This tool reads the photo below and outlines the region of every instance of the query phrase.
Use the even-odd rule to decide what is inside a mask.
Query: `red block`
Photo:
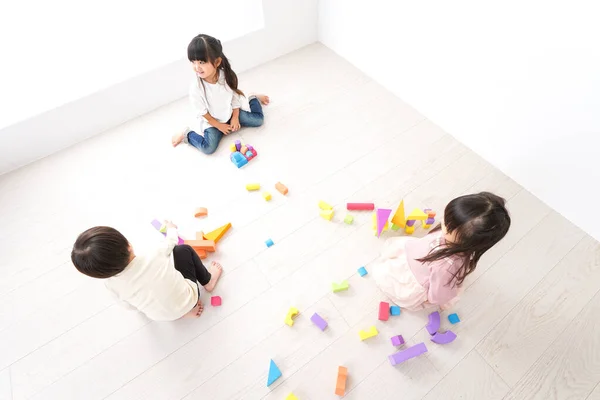
[[[347,210],[374,210],[374,203],[347,203]]]
[[[389,318],[389,313],[390,307],[389,303],[385,302],[380,302],[379,311],[379,317],[378,319],[382,321],[387,321]]]
[[[220,306],[222,303],[221,297],[219,296],[212,296],[211,299],[211,305],[214,306]]]

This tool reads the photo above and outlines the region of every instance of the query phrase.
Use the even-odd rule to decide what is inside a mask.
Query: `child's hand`
[[[165,220],[164,223],[164,225],[168,228],[166,229],[170,228],[174,228],[177,229],[178,227],[170,221]]]
[[[232,129],[231,125],[229,125],[224,123],[215,124],[218,126],[214,126],[225,135],[228,135],[230,132],[231,134]]]
[[[241,127],[239,120],[239,118],[233,118],[232,117],[230,127],[231,125],[231,131],[234,132],[238,131]]]

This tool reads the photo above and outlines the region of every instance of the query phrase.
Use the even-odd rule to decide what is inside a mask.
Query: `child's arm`
[[[239,122],[239,115],[241,106],[241,102],[240,95],[234,91],[231,104],[233,112],[232,111],[231,124],[232,132],[238,131],[241,127],[240,123]]]
[[[190,102],[195,112],[196,118],[200,118],[204,117],[210,125],[214,127],[226,135],[230,133],[231,127],[227,124],[222,123],[217,120],[210,115],[205,97],[204,96],[203,91],[200,90],[198,83],[194,83],[190,88],[189,95]]]
[[[446,260],[439,260],[430,264],[430,284],[428,292],[428,302],[437,305],[442,305],[449,302],[458,295],[458,289],[451,280],[453,279],[453,275],[448,270],[449,265],[448,265]]]
[[[167,254],[170,254],[175,246],[178,244],[179,240],[177,229],[177,226],[175,225],[170,221],[166,221],[164,222],[167,228],[166,237],[167,250]]]
[[[214,127],[220,131],[225,135],[228,135],[232,130],[231,125],[226,124],[220,122],[213,117],[207,112],[202,116],[206,119],[210,125]],[[239,114],[239,109],[238,112]]]

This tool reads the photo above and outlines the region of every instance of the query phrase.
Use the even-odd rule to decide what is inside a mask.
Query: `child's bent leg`
[[[223,133],[214,127],[211,127],[204,130],[204,136],[200,135],[193,131],[188,132],[187,135],[188,142],[193,146],[201,151],[206,154],[213,154],[216,150],[223,136]]]
[[[260,102],[256,97],[250,99],[249,103],[251,111],[249,112],[242,110],[240,110],[239,120],[242,127],[258,127],[262,125],[264,121],[264,116]]]
[[[191,257],[195,267],[196,275],[198,282],[209,292],[213,291],[222,273],[222,266],[218,263],[213,261],[208,269],[204,266],[201,260],[195,251],[190,247],[191,251]]]

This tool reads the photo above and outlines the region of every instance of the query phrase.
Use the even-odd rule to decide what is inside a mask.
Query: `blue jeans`
[[[190,144],[206,154],[211,154],[215,152],[224,134],[216,128],[211,127],[204,130],[204,136],[200,135],[194,131],[190,131],[187,135],[188,142]],[[251,112],[240,110],[239,119],[240,125],[243,127],[258,127],[262,125],[264,121],[264,116],[260,102],[257,98],[252,98],[249,102]],[[226,123],[230,124],[231,120]]]

